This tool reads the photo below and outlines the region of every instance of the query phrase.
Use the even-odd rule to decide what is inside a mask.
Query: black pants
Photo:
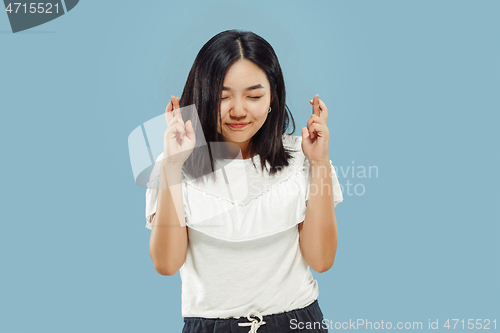
[[[281,333],[294,332],[298,333],[307,332],[328,332],[327,323],[323,323],[323,314],[321,310],[317,298],[313,303],[303,308],[272,315],[264,315],[262,321],[266,322],[257,328],[257,333]],[[241,323],[250,323],[247,317],[223,319],[192,317],[184,317],[184,325],[182,333],[247,333],[251,330],[251,325],[241,326],[237,324]],[[261,322],[260,318],[252,317],[257,322]]]

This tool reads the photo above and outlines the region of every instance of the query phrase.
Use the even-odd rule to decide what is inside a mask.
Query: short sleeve
[[[333,188],[334,204],[334,208],[339,203],[343,201],[343,195],[342,193],[340,184],[338,180],[336,172],[331,160],[329,160],[330,164],[330,169],[332,181]],[[309,162],[307,158],[305,158],[304,167],[304,172],[306,172],[307,185],[306,188],[306,202],[307,202],[309,198],[310,186],[311,177],[310,172],[310,166]]]
[[[158,192],[159,188],[160,174],[162,153],[156,160],[155,164],[152,171],[150,175],[149,182],[147,183],[146,196],[146,223],[145,227],[152,230],[152,221],[153,215],[156,211]]]
[[[158,194],[160,186],[161,172],[160,174],[162,162],[163,151],[156,160],[155,164],[152,171],[150,175],[149,182],[147,183],[146,196],[146,207],[145,211],[146,215],[146,228],[152,230],[152,225],[153,215],[156,213]],[[183,183],[183,196],[185,216],[186,218],[186,212],[185,187],[184,180]]]

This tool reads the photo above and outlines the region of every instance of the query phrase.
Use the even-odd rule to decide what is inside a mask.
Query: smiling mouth
[[[249,123],[232,124],[227,123],[228,126],[233,129],[242,129],[246,127]]]

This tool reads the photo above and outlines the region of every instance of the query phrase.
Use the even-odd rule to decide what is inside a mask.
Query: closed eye
[[[262,96],[249,96],[248,98],[258,100],[256,99],[260,99]],[[229,97],[221,97],[221,100],[224,100],[228,98]]]

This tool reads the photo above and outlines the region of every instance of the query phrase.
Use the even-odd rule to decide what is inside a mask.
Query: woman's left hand
[[[308,158],[309,162],[313,161],[324,162],[329,162],[329,130],[326,124],[328,116],[328,110],[323,102],[319,99],[319,95],[317,93],[311,102],[312,106],[312,114],[307,123],[307,127],[302,128],[302,148],[305,156]]]

